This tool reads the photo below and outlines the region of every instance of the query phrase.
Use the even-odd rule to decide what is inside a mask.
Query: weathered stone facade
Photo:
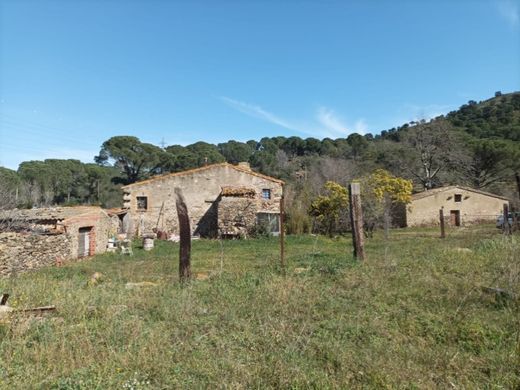
[[[220,235],[224,237],[247,237],[253,229],[256,223],[256,218],[258,210],[258,202],[256,199],[252,199],[239,197],[227,197],[223,196],[218,202],[218,230]]]
[[[124,195],[124,207],[128,209],[132,219],[132,225],[138,234],[147,234],[157,229],[174,233],[178,233],[178,226],[175,203],[175,188],[181,188],[187,204],[193,234],[205,237],[216,237],[219,233],[219,220],[223,223],[222,228],[227,229],[230,225],[230,221],[247,217],[247,227],[253,221],[251,210],[239,217],[234,215],[232,203],[241,205],[242,201],[230,200],[228,196],[222,195],[223,188],[239,188],[244,187],[252,189],[252,194],[247,196],[247,203],[251,203],[256,209],[255,214],[262,213],[270,213],[279,214],[279,205],[283,190],[283,181],[254,172],[246,166],[237,166],[225,163],[212,165],[188,171],[164,175],[123,187]],[[240,209],[238,205],[234,209],[239,214]],[[222,219],[219,213],[223,213]]]
[[[70,249],[71,239],[68,234],[62,234],[46,235],[26,233],[0,233],[0,275],[8,275],[47,266],[54,265],[59,262],[70,258]]]
[[[79,243],[77,238],[81,228],[90,228],[89,235],[89,248],[88,255],[91,256],[97,254],[104,253],[106,250],[109,238],[115,235],[117,232],[112,220],[102,209],[98,208],[85,213],[70,217],[62,221],[65,231],[71,236],[70,247],[70,258],[75,258],[79,257],[78,249]]]
[[[6,221],[7,231],[1,233],[0,248],[0,274],[8,274],[14,271],[18,272],[27,269],[33,269],[43,266],[52,265],[59,261],[64,261],[106,252],[109,237],[117,233],[109,216],[99,207],[67,207],[21,210],[10,210],[2,213],[0,219]]]
[[[457,186],[450,186],[427,191],[413,195],[411,203],[406,206],[406,226],[420,226],[435,225],[439,224],[439,210],[443,208],[446,221],[449,225],[459,226],[481,222],[494,222],[498,215],[502,213],[504,203],[508,203],[507,198],[477,190],[465,187]]]

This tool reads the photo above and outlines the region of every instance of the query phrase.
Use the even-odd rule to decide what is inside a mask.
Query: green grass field
[[[501,298],[482,291],[482,287],[499,287],[520,296],[520,237],[504,238],[492,228],[453,230],[444,241],[431,229],[393,231],[388,243],[378,234],[367,243],[367,259],[362,265],[353,261],[351,239],[304,236],[287,237],[287,276],[279,270],[278,240],[274,238],[243,241],[193,241],[192,272],[210,278],[194,281],[183,287],[177,283],[178,245],[159,241],[152,253],[136,248],[133,257],[109,254],[59,268],[49,268],[0,280],[0,292],[9,292],[11,306],[19,308],[54,304],[58,312],[41,319],[15,315],[8,323],[0,324],[0,389],[43,389],[296,388],[365,388],[516,389],[520,387],[519,299]],[[126,282],[152,281],[156,286],[127,289]],[[95,286],[88,282],[94,272],[101,272],[105,278]]]

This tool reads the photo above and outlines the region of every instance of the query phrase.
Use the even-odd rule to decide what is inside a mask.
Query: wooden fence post
[[[187,282],[191,277],[191,265],[190,261],[191,249],[191,235],[190,222],[187,207],[182,192],[180,188],[176,188],[174,189],[176,196],[176,209],[178,218],[180,242],[179,243],[179,278],[181,282]]]
[[[511,228],[509,224],[509,205],[506,203],[504,203],[503,208],[503,226],[502,224],[503,232],[506,236],[507,235],[511,234]]]
[[[520,230],[520,223],[519,216],[520,216],[516,207],[512,207],[511,211],[512,215],[512,220],[511,233]]]
[[[285,276],[286,269],[285,268],[285,256],[284,250],[285,250],[284,246],[285,234],[284,228],[285,220],[285,213],[284,196],[283,193],[280,199],[280,260],[281,264],[282,272]]]
[[[353,243],[354,251],[354,257],[359,260],[364,260],[365,256],[364,247],[364,242],[363,219],[361,203],[360,184],[358,183],[351,183],[349,186],[350,220],[351,218],[352,232]]]
[[[439,211],[440,227],[441,234],[440,236],[441,238],[445,238],[445,222],[443,209],[442,207]]]
[[[518,193],[518,200],[520,200],[520,172],[515,172],[516,188],[516,189]]]

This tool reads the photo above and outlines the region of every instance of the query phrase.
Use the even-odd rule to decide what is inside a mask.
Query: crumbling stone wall
[[[255,199],[242,198],[238,197],[222,197],[218,203],[218,224],[219,234],[222,236],[226,236],[247,237],[256,224],[256,214],[258,210],[258,205],[259,201]]]
[[[40,268],[45,266],[54,265],[60,260],[66,260],[71,258],[71,239],[67,234],[47,235],[29,234],[9,232],[5,233],[0,233],[0,275],[6,275]]]

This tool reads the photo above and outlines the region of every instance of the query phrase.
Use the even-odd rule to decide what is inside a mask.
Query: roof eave
[[[446,191],[451,189],[455,189],[455,188],[487,196],[508,201],[510,200],[505,197],[487,192],[475,189],[469,187],[459,186],[448,186],[439,188],[435,191],[427,191],[412,195],[412,201],[427,198]]]
[[[283,185],[285,184],[284,181],[253,171],[249,169],[240,167],[235,165],[224,162],[196,168],[184,171],[165,174],[163,175],[152,177],[148,179],[123,186],[121,188],[122,190],[133,187],[138,186],[152,182],[178,176],[182,176],[203,171],[207,169],[218,167],[230,167],[240,172],[249,174],[255,176]]]

